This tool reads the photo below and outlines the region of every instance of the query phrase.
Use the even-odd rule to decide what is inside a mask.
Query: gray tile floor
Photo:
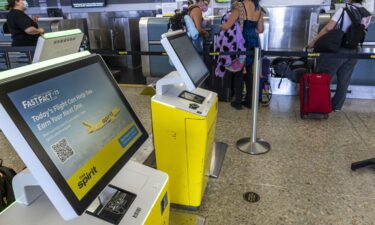
[[[370,225],[375,224],[375,168],[367,168],[353,172],[349,169],[351,162],[375,157],[375,100],[347,100],[343,111],[331,114],[329,120],[300,120],[299,115],[299,106],[297,97],[287,96],[273,96],[270,107],[260,108],[258,122],[258,137],[265,139],[272,145],[272,150],[267,154],[256,156],[251,156],[236,150],[235,143],[238,139],[250,135],[250,112],[246,110],[237,111],[231,108],[229,103],[223,102],[219,103],[219,112],[217,124],[217,140],[225,142],[229,145],[220,178],[210,180],[201,209],[196,213],[205,217],[207,225],[316,225],[342,224],[346,225]],[[148,132],[151,132],[150,106],[149,105],[150,97],[140,95],[142,88],[122,88],[126,96]],[[25,166],[0,132],[0,158],[4,158],[5,164],[13,166],[17,171],[21,170]],[[257,192],[260,196],[260,202],[253,204],[245,202],[242,195],[248,191]]]

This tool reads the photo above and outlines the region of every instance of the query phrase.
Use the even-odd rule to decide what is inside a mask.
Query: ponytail
[[[261,0],[250,0],[254,3],[256,10],[259,10],[260,8],[259,1]]]
[[[5,10],[9,10],[15,7],[16,0],[7,0],[8,3],[5,8],[7,9]]]

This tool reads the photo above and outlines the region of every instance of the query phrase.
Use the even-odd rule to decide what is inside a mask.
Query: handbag
[[[226,66],[225,65],[226,70],[233,72],[237,72],[242,70],[245,63],[245,58],[237,57],[239,58],[234,59],[230,65]]]
[[[342,30],[344,15],[345,10],[344,9],[339,19],[339,22],[341,19],[340,25],[338,28],[336,25],[336,27],[325,34],[318,39],[315,43],[314,48],[314,52],[330,52],[335,53],[333,52],[338,52],[342,46],[343,38],[345,33]]]
[[[195,26],[195,24],[191,17],[189,15],[185,15],[184,18],[185,24],[187,31],[188,36],[193,40],[195,40],[199,37],[199,33]]]

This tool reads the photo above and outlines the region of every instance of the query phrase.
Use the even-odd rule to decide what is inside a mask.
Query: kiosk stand
[[[193,46],[190,40],[185,33],[180,31],[163,34],[161,42],[177,70],[165,76],[156,83],[156,93],[151,100],[152,120],[155,152],[157,168],[167,173],[170,178],[170,189],[171,203],[175,206],[179,206],[190,209],[197,209],[201,204],[210,173],[215,139],[215,134],[218,105],[218,99],[216,93],[204,89],[198,88],[203,81],[209,76],[209,72],[203,61]],[[218,174],[225,154],[225,148],[224,151],[217,150],[215,154],[215,159],[219,161],[219,168],[215,170]]]
[[[0,214],[0,224],[24,224],[47,225],[51,224],[72,225],[84,224],[169,225],[169,179],[167,174],[129,160],[149,136],[122,93],[113,77],[100,56],[82,52],[6,71],[0,74],[0,128],[26,165],[28,169],[16,175],[13,181],[16,202]]]
[[[18,174],[14,179],[19,180],[13,183],[18,190],[22,188],[24,192],[15,192],[16,198],[16,202],[0,214],[0,224],[9,224],[26,225],[30,224],[37,225],[81,225],[85,224],[94,225],[108,225],[112,224],[135,225],[167,225],[169,222],[169,209],[167,193],[168,181],[168,177],[163,173],[130,160],[126,165],[113,180],[109,186],[120,187],[125,192],[120,192],[112,198],[112,202],[108,202],[105,208],[100,207],[100,212],[95,212],[98,208],[100,204],[100,198],[98,197],[85,213],[75,219],[68,221],[63,219],[49,199],[42,191],[38,183],[34,180],[34,184],[30,183],[23,187],[19,185],[20,176],[23,178],[28,177],[29,182],[33,178],[28,171],[24,171]],[[119,223],[109,220],[116,220],[123,210],[126,210]],[[130,205],[125,205],[127,208],[118,205],[120,201],[128,201]],[[99,215],[107,215],[111,215],[105,220],[101,219]],[[111,194],[114,190],[108,190]],[[24,185],[26,181],[21,181]]]

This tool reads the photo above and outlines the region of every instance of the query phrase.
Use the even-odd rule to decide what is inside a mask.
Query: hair
[[[363,2],[363,0],[351,0],[352,3],[358,3],[362,4]]]
[[[6,5],[6,9],[9,10],[15,7],[16,1],[18,0],[7,0],[8,4]]]
[[[260,7],[259,2],[261,0],[251,0],[254,4],[256,9],[259,10]]]
[[[256,9],[257,10],[261,9],[260,8],[260,5],[259,4],[260,0],[249,0],[253,2]],[[243,0],[237,0],[235,1],[241,2],[245,1]]]

